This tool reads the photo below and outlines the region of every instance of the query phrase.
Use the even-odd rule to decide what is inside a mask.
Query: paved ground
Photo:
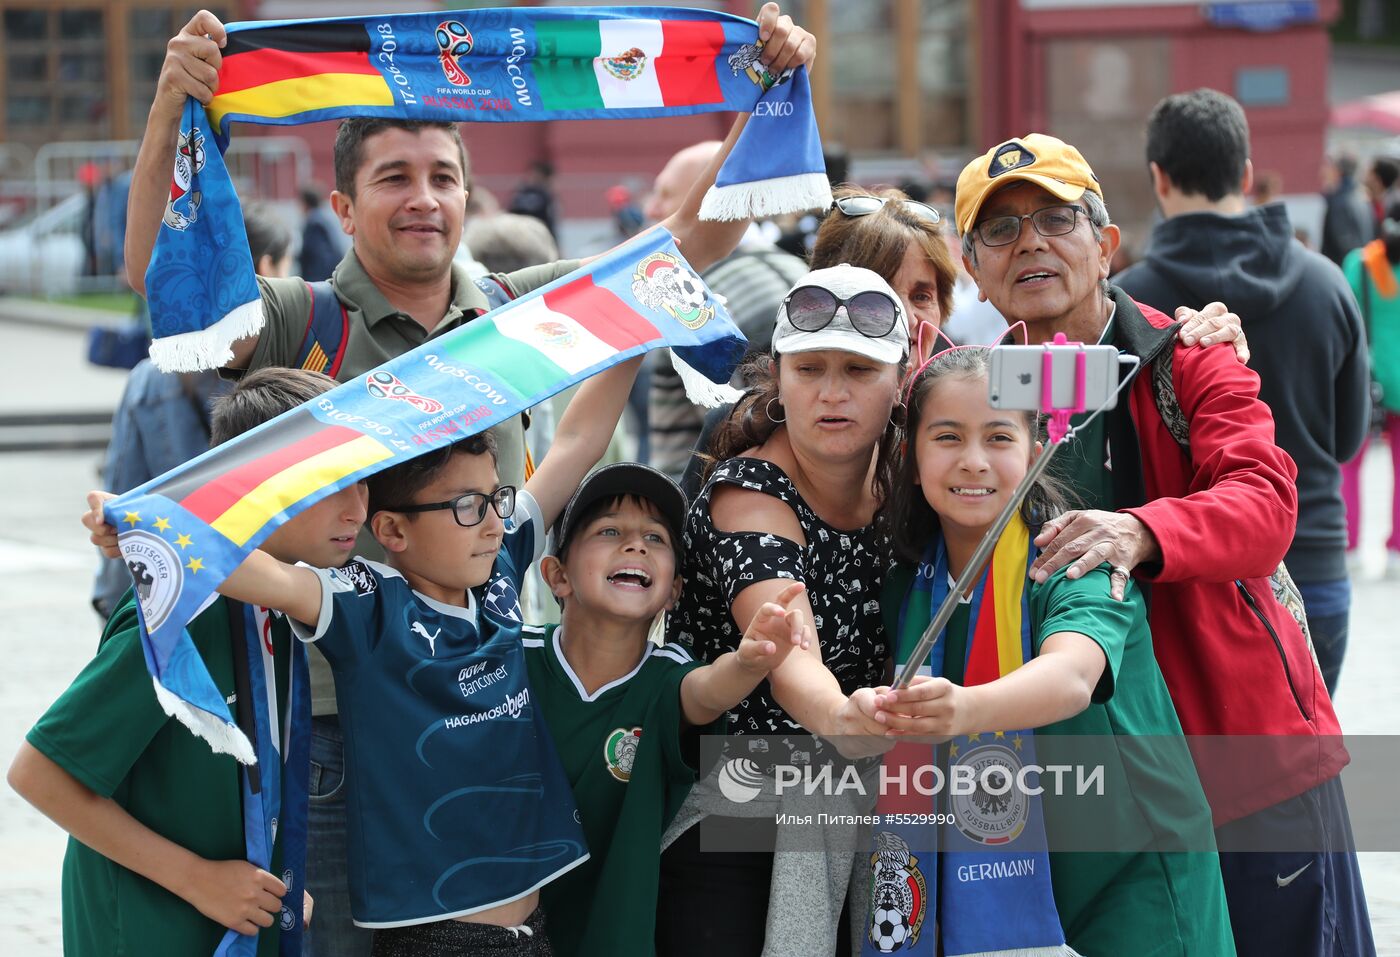
[[[0,620],[7,624],[0,636],[0,767],[7,767],[26,730],[93,652],[99,632],[98,621],[86,603],[94,557],[77,522],[85,492],[94,486],[98,456],[93,453],[0,455],[0,502],[5,503],[5,522],[0,527]],[[1348,733],[1400,733],[1400,650],[1394,622],[1400,603],[1400,582],[1380,582],[1389,490],[1388,456],[1378,447],[1367,462],[1366,496],[1370,519],[1366,533],[1367,566],[1356,585],[1351,647],[1337,704]],[[12,957],[58,957],[61,951],[58,926],[60,870],[65,838],[59,830],[0,784],[0,953]],[[90,368],[82,360],[80,333],[5,324],[1,325],[0,380],[7,383],[0,414],[22,410],[112,407],[119,397],[123,374]],[[1381,954],[1400,955],[1400,853],[1362,855],[1372,914]]]

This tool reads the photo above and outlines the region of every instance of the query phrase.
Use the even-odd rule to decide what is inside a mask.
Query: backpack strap
[[[1172,369],[1175,344],[1168,344],[1152,362],[1152,393],[1157,410],[1168,430],[1185,455],[1190,459],[1189,422],[1180,405],[1174,389]]]
[[[311,299],[311,305],[304,334],[291,367],[324,373],[334,378],[338,374],[349,339],[349,322],[348,311],[328,281],[306,283]]]
[[[513,300],[517,297],[501,282],[491,275],[475,278],[474,283],[483,294],[488,302],[487,313]]]

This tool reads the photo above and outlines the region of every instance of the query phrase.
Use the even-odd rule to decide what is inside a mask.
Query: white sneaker
[[[1388,550],[1384,579],[1393,581],[1400,580],[1400,553],[1392,550]]]

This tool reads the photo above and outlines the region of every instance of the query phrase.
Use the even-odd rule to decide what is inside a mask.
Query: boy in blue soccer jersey
[[[226,595],[281,610],[304,641],[315,642],[333,668],[345,737],[349,813],[351,910],[356,924],[376,929],[374,955],[550,954],[538,901],[539,888],[588,859],[570,789],[527,681],[518,590],[524,570],[542,553],[546,529],[605,449],[639,363],[634,358],[586,381],[561,419],[550,451],[522,490],[499,485],[490,431],[387,469],[370,479],[370,528],[386,552],[388,565],[359,560],[333,572],[285,564],[256,551],[218,589]]]
[[[653,953],[662,835],[697,777],[682,736],[714,721],[752,692],[803,638],[802,615],[772,602],[762,605],[737,649],[702,667],[680,646],[650,644],[647,632],[658,614],[678,598],[683,583],[677,574],[687,502],[679,486],[662,472],[629,462],[596,470],[572,498],[556,530],[554,552],[542,560],[541,572],[562,607],[562,624],[542,629],[526,626],[524,642],[532,692],[548,723],[579,808],[591,858],[541,892],[560,957],[644,957]],[[795,582],[777,598],[790,604],[805,588]]]

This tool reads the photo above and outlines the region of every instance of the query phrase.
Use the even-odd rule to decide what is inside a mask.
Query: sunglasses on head
[[[847,216],[856,217],[874,214],[893,200],[885,197],[861,195],[834,199],[832,207]],[[937,209],[927,204],[909,199],[898,200],[906,211],[933,224],[938,224],[941,220],[941,215]]]
[[[900,313],[900,306],[887,294],[873,290],[862,291],[844,301],[822,286],[802,286],[792,291],[783,302],[788,320],[794,328],[804,332],[816,332],[829,325],[840,308],[844,306],[851,324],[856,331],[869,338],[884,338],[894,328]]]

